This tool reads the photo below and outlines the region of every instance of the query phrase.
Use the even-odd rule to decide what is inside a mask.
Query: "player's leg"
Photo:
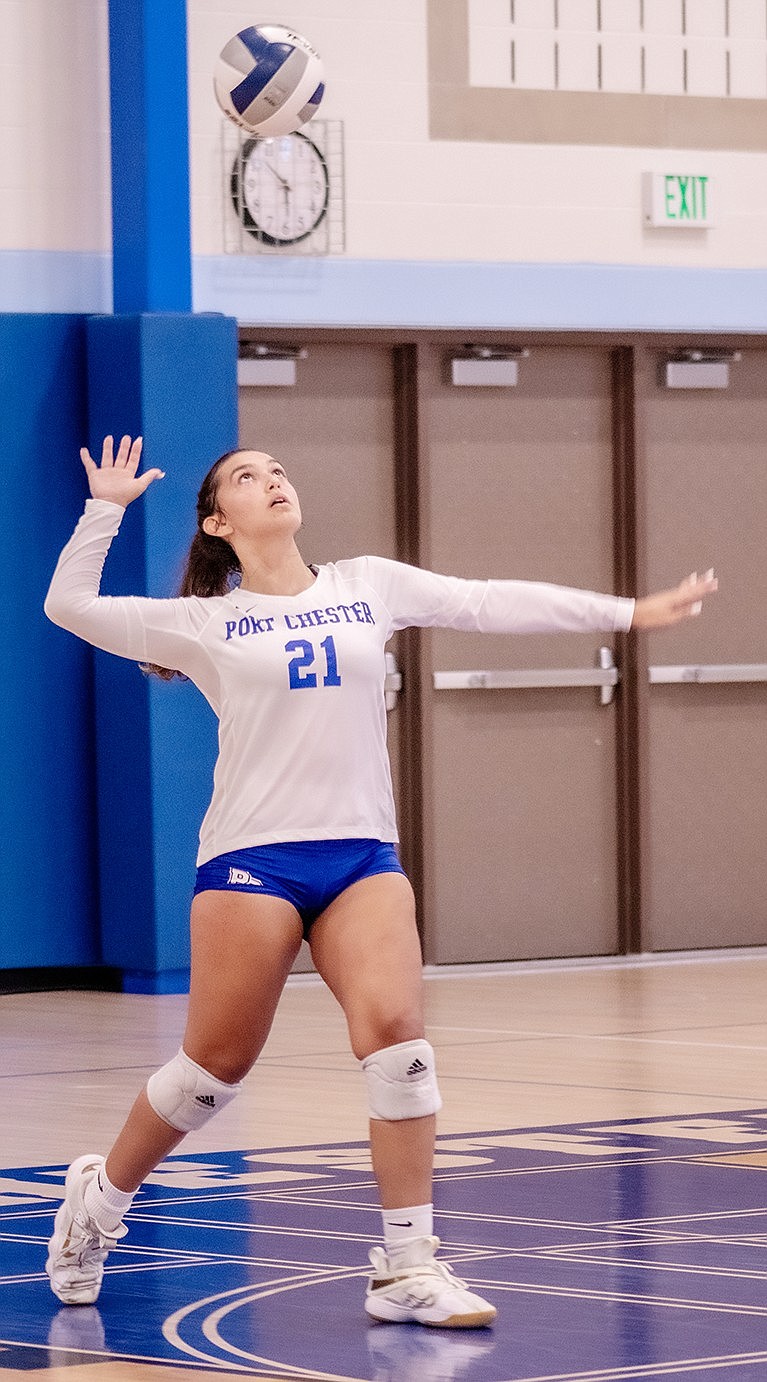
[[[200,1126],[228,1099],[227,1090],[239,1090],[239,1082],[257,1059],[271,1027],[277,1003],[301,943],[302,925],[294,908],[284,899],[239,892],[205,891],[194,897],[191,916],[191,967],[189,1004],[182,1051],[192,1068],[157,1072],[141,1095],[105,1162],[110,1181],[125,1191],[134,1191],[156,1164],[175,1146],[192,1126]],[[188,1093],[199,1108],[173,1110],[173,1103]]]
[[[434,1254],[439,1242],[433,1235],[432,1181],[436,1112],[440,1105],[431,1046],[425,1040],[421,949],[417,932],[412,889],[403,874],[385,873],[361,879],[343,891],[326,909],[311,928],[309,940],[315,965],[345,1011],[353,1052],[363,1063],[370,1108],[371,1153],[383,1210],[385,1249],[372,1249],[373,1274],[365,1306],[372,1318],[400,1321],[411,1320],[444,1327],[470,1327],[492,1323],[496,1310],[466,1288]]]
[[[107,1251],[125,1231],[122,1220],[139,1185],[192,1128],[199,1128],[239,1092],[239,1082],[254,1063],[268,1035],[278,1001],[302,940],[302,926],[296,910],[283,898],[208,891],[196,895],[192,907],[191,981],[187,1023],[181,1050],[153,1076],[137,1098],[107,1158],[91,1155],[78,1158],[67,1172],[65,1200],[57,1214],[46,1267],[55,1294],[66,1304],[92,1303],[98,1295]]]
[[[362,1061],[375,1052],[424,1037],[422,962],[412,889],[404,875],[391,873],[366,878],[346,889],[311,927],[309,941],[315,966],[345,1011],[353,1053]],[[435,1130],[435,1114],[405,1120],[399,1125],[371,1118],[371,1149],[383,1207],[420,1203],[430,1199]],[[359,933],[370,924],[364,936]]]

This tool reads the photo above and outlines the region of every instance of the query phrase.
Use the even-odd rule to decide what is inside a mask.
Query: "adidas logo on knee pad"
[[[175,1057],[151,1077],[146,1088],[147,1097],[156,1114],[172,1127],[183,1132],[200,1129],[209,1118],[226,1106],[239,1093],[241,1083],[224,1083],[190,1059],[182,1048]]]
[[[364,1059],[362,1065],[368,1088],[370,1116],[375,1119],[394,1121],[418,1118],[435,1113],[442,1107],[434,1066],[434,1052],[429,1043],[421,1038],[378,1050]]]

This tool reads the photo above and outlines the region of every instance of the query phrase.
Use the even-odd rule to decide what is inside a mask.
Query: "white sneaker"
[[[449,1328],[474,1328],[493,1324],[497,1313],[494,1307],[468,1289],[465,1283],[457,1278],[446,1263],[435,1261],[434,1254],[439,1245],[439,1239],[431,1237],[408,1240],[407,1245],[399,1245],[394,1266],[383,1248],[374,1248],[369,1252],[373,1270],[367,1290],[365,1309],[371,1318],[380,1321],[401,1323],[411,1321],[434,1327]]]
[[[87,1215],[83,1203],[83,1192],[105,1161],[102,1156],[86,1155],[75,1160],[69,1168],[65,1182],[65,1199],[56,1214],[46,1267],[53,1292],[66,1305],[92,1305],[98,1297],[108,1251],[128,1232],[124,1224],[107,1233]]]

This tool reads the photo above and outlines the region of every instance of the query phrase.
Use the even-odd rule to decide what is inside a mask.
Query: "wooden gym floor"
[[[368,1326],[362,1307],[368,1247],[379,1239],[379,1219],[367,1156],[363,1085],[333,998],[312,976],[290,981],[264,1055],[237,1100],[158,1170],[135,1203],[127,1239],[111,1254],[98,1306],[63,1308],[50,1293],[42,1264],[67,1162],[82,1152],[106,1150],[139,1086],[179,1046],[186,999],[87,993],[12,995],[0,998],[0,1380],[78,1382],[155,1382],[240,1376],[394,1382],[611,1382],[632,1378],[763,1379],[767,1369],[767,950],[648,960],[524,965],[427,975],[428,1022],[444,1099],[436,1175],[437,1230],[457,1271],[499,1307],[494,1330],[441,1332],[408,1326]]]

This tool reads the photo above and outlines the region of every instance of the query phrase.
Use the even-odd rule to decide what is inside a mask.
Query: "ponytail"
[[[188,554],[186,566],[178,592],[181,597],[197,596],[204,597],[224,595],[230,587],[232,575],[241,571],[240,563],[234,550],[226,540],[198,530],[194,537]]]
[[[238,452],[230,450],[216,461],[203,482],[197,500],[198,529],[191,543],[178,593],[179,597],[211,597],[224,595],[232,586],[234,576],[241,573],[241,566],[235,551],[226,540],[206,533],[202,526],[205,519],[216,512],[217,473],[221,464]],[[142,664],[142,671],[168,681],[178,677],[185,680],[182,673],[153,664]]]

